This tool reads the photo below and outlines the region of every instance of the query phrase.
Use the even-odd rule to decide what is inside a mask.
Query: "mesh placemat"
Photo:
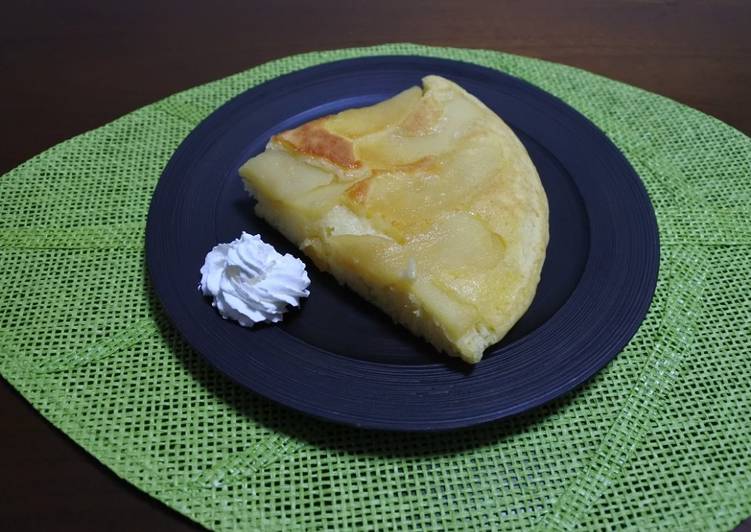
[[[611,528],[729,529],[751,512],[751,364],[748,353],[751,336],[751,139],[716,120],[665,98],[569,67],[495,52],[398,44],[291,56],[176,95],[50,149],[0,178],[0,371],[42,414],[121,477],[198,522],[215,529],[430,529]],[[531,413],[488,426],[443,435],[399,435],[365,432],[317,422],[269,403],[229,383],[186,346],[168,324],[151,295],[144,270],[143,231],[151,193],[170,154],[197,123],[227,99],[256,84],[292,70],[331,60],[378,54],[419,54],[475,62],[524,78],[567,101],[601,127],[624,152],[644,180],[656,208],[662,240],[661,273],[653,305],[637,336],[605,370],[580,390]]]

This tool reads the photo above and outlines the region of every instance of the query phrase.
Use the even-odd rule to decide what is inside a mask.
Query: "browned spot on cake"
[[[354,184],[348,188],[345,192],[347,198],[354,203],[359,204],[363,204],[367,197],[370,186],[371,178],[367,178],[359,181]]]
[[[323,125],[325,117],[303,125],[275,136],[274,140],[300,153],[313,156],[324,158],[341,167],[348,168],[357,168],[361,167],[361,162],[356,159],[352,142],[328,131]]]
[[[424,135],[430,133],[442,115],[442,108],[431,98],[423,98],[419,103],[416,109],[406,117],[404,121],[400,124],[400,128],[406,135],[413,136]]]
[[[419,172],[417,171],[427,172],[435,169],[436,165],[436,158],[430,155],[421,158],[413,162],[397,166],[398,170],[406,172]]]

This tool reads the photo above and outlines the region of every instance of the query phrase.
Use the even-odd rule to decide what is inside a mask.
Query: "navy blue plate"
[[[648,310],[656,283],[659,254],[657,225],[650,201],[638,176],[615,146],[592,123],[557,98],[525,82],[494,70],[462,62],[418,57],[370,57],[314,66],[273,80],[246,91],[214,112],[184,140],[166,167],[153,196],[147,227],[147,258],[153,286],[171,320],[189,343],[220,371],[243,386],[277,402],[321,418],[362,427],[397,430],[445,430],[496,420],[533,408],[578,386],[609,362],[628,343]],[[217,243],[231,241],[243,231],[258,233],[281,251],[302,254],[255,215],[236,171],[243,162],[262,150],[271,135],[323,115],[352,107],[370,105],[417,83],[427,74],[438,74],[455,81],[498,113],[521,138],[539,171],[550,205],[550,242],[537,295],[529,310],[503,341],[487,350],[483,361],[473,368],[437,353],[432,347],[392,323],[389,318],[309,263],[311,295],[300,310],[291,312],[281,325],[246,329],[222,319],[196,289],[205,254]]]

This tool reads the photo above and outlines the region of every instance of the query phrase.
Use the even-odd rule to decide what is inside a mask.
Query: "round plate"
[[[648,310],[656,283],[659,256],[658,231],[652,207],[640,180],[618,149],[587,119],[555,97],[523,81],[491,69],[454,61],[417,57],[372,57],[323,64],[292,73],[255,87],[226,103],[198,126],[177,149],[159,181],[150,208],[147,230],[147,260],[154,288],[171,320],[191,345],[222,372],[240,384],[272,400],[318,417],[363,427],[396,430],[439,430],[463,427],[499,419],[536,407],[578,386],[605,365],[628,343]],[[232,241],[244,231],[259,234],[280,251],[303,255],[255,214],[236,170],[250,157],[262,151],[270,136],[315,118],[349,108],[373,104],[416,84],[427,74],[438,74],[454,81],[479,98],[509,124],[524,143],[541,177],[550,205],[550,241],[537,294],[529,310],[501,342],[487,350],[483,361],[473,367],[436,352],[431,346],[390,321],[388,317],[307,262],[312,283],[310,296],[299,311],[291,311],[281,325],[246,328],[222,319],[197,289],[199,270],[208,251],[217,243]]]

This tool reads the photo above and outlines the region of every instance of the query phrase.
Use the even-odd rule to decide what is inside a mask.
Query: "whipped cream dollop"
[[[233,319],[243,326],[249,327],[260,322],[279,322],[288,306],[299,306],[300,298],[308,296],[310,280],[303,262],[289,254],[281,255],[270,245],[262,241],[261,237],[243,232],[241,237],[229,243],[216,245],[208,254],[201,269],[201,280],[198,288],[204,295],[213,297],[212,304],[225,319]]]

